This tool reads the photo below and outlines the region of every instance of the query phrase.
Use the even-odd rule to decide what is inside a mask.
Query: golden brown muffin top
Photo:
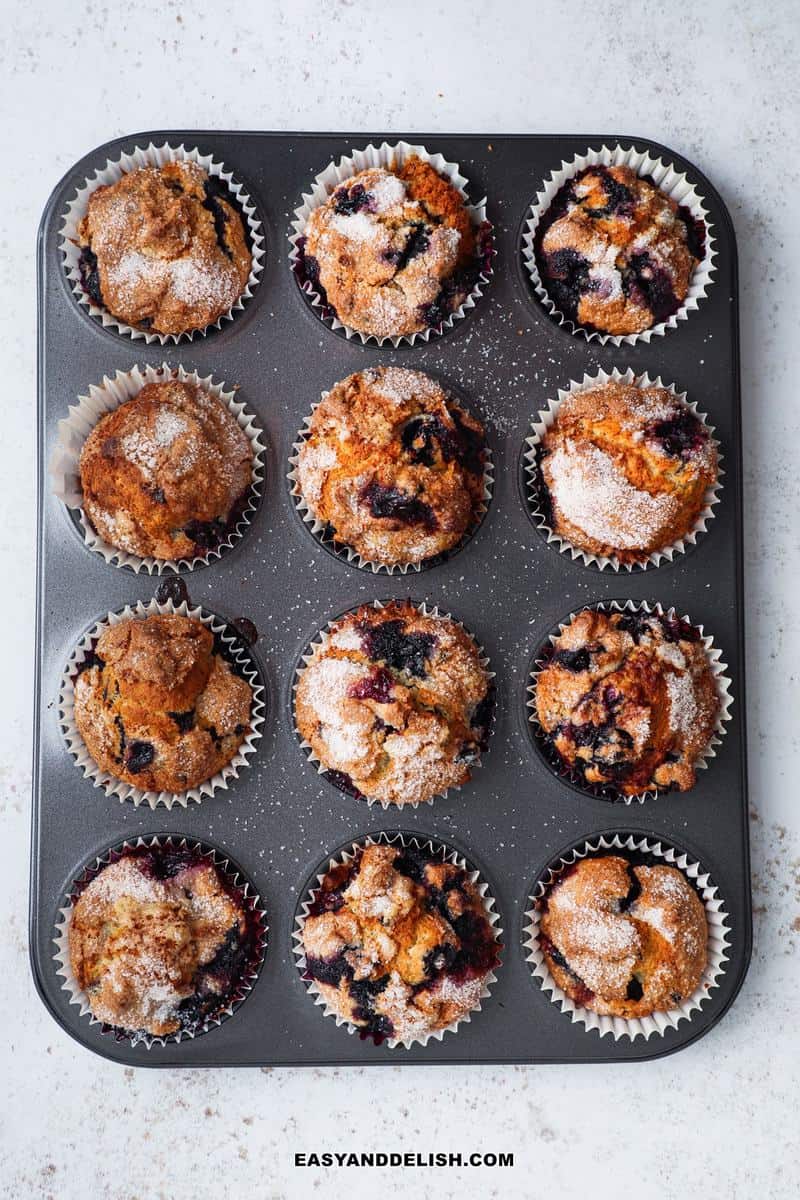
[[[248,732],[253,689],[214,648],[213,634],[201,621],[178,614],[153,615],[126,619],[104,631],[74,684],[76,723],[91,756],[100,768],[143,790],[182,792],[211,778],[232,759]]]
[[[92,1013],[99,1020],[133,1033],[144,1031],[156,1037],[172,1034],[222,1005],[233,981],[213,960],[228,942],[230,962],[246,928],[243,912],[213,864],[199,856],[177,855],[169,876],[155,873],[162,858],[158,850],[137,851],[105,866],[83,890],[74,905],[69,928],[70,964],[80,987],[86,992]]]
[[[540,944],[556,983],[580,1006],[601,1014],[635,1018],[674,1008],[696,990],[706,966],[708,931],[704,905],[683,872],[667,864],[635,865],[622,856],[608,855],[581,860],[563,873],[541,901]]]
[[[451,619],[421,614],[410,602],[394,601],[379,609],[367,604],[335,621],[321,641],[313,646],[309,663],[301,670],[294,700],[297,729],[334,783],[354,796],[398,804],[423,802],[451,787],[465,783],[487,742],[495,696],[491,678],[471,637]]]
[[[133,554],[173,560],[201,555],[218,546],[230,530],[230,524],[246,496],[252,480],[253,458],[250,443],[234,417],[217,398],[195,384],[171,379],[146,384],[137,395],[102,417],[87,438],[79,460],[84,509],[92,526],[109,544]]]
[[[172,162],[160,167],[145,167],[125,174],[117,183],[97,188],[91,195],[78,231],[84,250],[84,278],[92,299],[128,325],[163,334],[176,334],[204,328],[226,313],[244,292],[251,269],[251,258],[240,213],[204,170],[194,162]]]
[[[306,276],[320,291],[341,322],[363,333],[380,338],[410,334],[438,324],[464,301],[477,278],[476,236],[462,194],[428,163],[414,156],[401,166],[369,168],[342,182],[325,202],[311,213],[305,230],[304,259]],[[466,277],[443,298],[443,284],[463,271]]]
[[[298,454],[297,477],[299,490],[312,516],[330,527],[336,540],[351,547],[366,560],[387,564],[418,563],[455,547],[474,522],[483,502],[486,453],[483,427],[452,400],[435,380],[420,372],[394,367],[376,367],[350,376],[335,385],[314,411]]]
[[[367,846],[351,861],[333,868],[323,879],[303,926],[302,938],[306,961],[306,977],[314,980],[326,1000],[338,1014],[374,1036],[403,1040],[436,1032],[461,1018],[479,1002],[485,981],[498,960],[498,945],[479,892],[464,869],[422,850],[380,844]]]
[[[572,544],[595,555],[615,557],[622,563],[646,562],[649,555],[684,537],[693,527],[717,478],[717,451],[708,430],[686,403],[667,389],[611,381],[565,397],[552,424],[542,438],[536,459],[546,490],[544,497],[550,527]]]
[[[694,268],[704,255],[705,228],[648,178],[637,175],[629,166],[597,166],[578,171],[557,193],[539,225],[536,236],[536,255],[542,282],[557,308],[582,327],[615,335],[637,334],[664,320],[677,311],[687,295]]]
[[[589,607],[568,623],[545,653],[545,660],[535,679],[535,710],[544,749],[558,769],[581,786],[607,794],[636,795],[651,789],[688,790],[696,782],[696,762],[711,742],[721,704],[715,677],[698,629],[677,617],[639,612],[605,612]]]

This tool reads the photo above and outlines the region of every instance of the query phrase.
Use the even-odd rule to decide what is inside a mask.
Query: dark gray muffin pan
[[[745,747],[737,250],[730,217],[717,192],[692,164],[662,146],[637,138],[634,143],[686,171],[704,198],[716,241],[716,271],[706,297],[678,328],[645,344],[600,347],[562,329],[539,306],[521,259],[521,237],[528,208],[549,172],[591,147],[632,140],[615,136],[511,136],[241,133],[158,131],[112,141],[87,155],[57,184],[42,217],[38,241],[38,575],[30,936],[33,973],[41,997],[57,1021],[84,1046],[126,1065],[184,1066],[398,1063],[520,1063],[637,1060],[658,1057],[690,1044],[718,1021],[734,999],[748,967],[751,938]],[[93,788],[67,753],[58,718],[59,678],[75,643],[100,615],[154,595],[159,578],[114,567],[86,548],[71,515],[53,495],[47,470],[61,417],[89,385],[134,365],[167,361],[240,387],[240,397],[259,418],[268,446],[263,501],[245,538],[212,565],[183,574],[192,602],[227,619],[248,616],[260,634],[253,650],[269,690],[268,716],[257,753],[230,788],[187,808],[137,808]],[[119,840],[152,833],[184,835],[217,846],[242,866],[266,904],[270,930],[266,961],[251,995],[231,1018],[198,1038],[151,1049],[116,1040],[70,1006],[53,962],[53,929],[63,895],[86,862]],[[455,847],[485,875],[499,911],[505,949],[492,994],[468,1025],[424,1047],[392,1049],[349,1034],[313,1004],[294,964],[290,941],[295,911],[306,886],[332,852],[362,835],[382,829],[427,833]],[[379,598],[408,596],[453,613],[485,648],[497,676],[498,714],[489,750],[470,784],[427,807],[385,812],[337,791],[308,764],[292,730],[290,701],[294,663],[318,628],[347,608]],[[414,366],[452,383],[486,424],[495,462],[494,498],[479,530],[456,555],[424,572],[378,577],[326,553],[298,517],[286,478],[292,445],[320,392],[351,372],[379,363]],[[589,602],[630,597],[674,607],[711,633],[728,667],[734,701],[726,736],[693,790],[627,806],[580,794],[549,772],[527,730],[526,685],[531,656],[558,620]],[[536,878],[563,849],[610,830],[643,833],[683,849],[710,872],[730,913],[731,941],[726,973],[699,1012],[662,1036],[614,1041],[571,1022],[532,978],[522,943],[523,915]],[[355,148],[403,137],[460,164],[474,201],[486,194],[497,248],[493,275],[476,307],[439,338],[394,351],[347,340],[320,321],[298,288],[288,262],[291,214],[318,171]],[[602,366],[649,372],[677,385],[708,414],[724,452],[724,486],[714,520],[693,550],[656,569],[616,575],[580,564],[547,545],[529,516],[523,490],[522,455],[531,420],[556,389]],[[222,161],[255,202],[265,229],[265,270],[251,300],[223,328],[176,346],[147,345],[103,328],[73,297],[61,263],[57,234],[67,203],[95,168],[149,142],[196,147]]]

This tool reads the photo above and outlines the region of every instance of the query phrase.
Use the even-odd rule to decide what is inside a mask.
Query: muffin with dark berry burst
[[[675,615],[642,610],[616,611],[587,608],[576,615],[545,650],[534,678],[534,718],[542,749],[559,772],[582,787],[609,798],[637,796],[650,790],[689,790],[696,781],[696,765],[711,743],[721,705],[714,672],[698,629]]]
[[[694,270],[704,256],[706,231],[703,222],[665,193],[648,177],[640,176],[628,166],[589,166],[570,178],[556,194],[537,226],[534,242],[535,259],[543,285],[558,310],[585,330],[623,336],[642,332],[674,315],[687,297]]]
[[[421,612],[409,602],[394,601],[381,608],[367,604],[332,623],[301,669],[295,692],[296,728],[332,783],[356,797],[387,804],[417,804],[467,782],[488,742],[494,703],[493,681],[475,641],[452,619]]]
[[[393,367],[376,367],[347,377],[326,394],[312,414],[298,452],[296,462],[296,491],[311,516],[324,526],[335,543],[352,548],[364,560],[389,566],[418,564],[453,549],[476,524],[483,509],[487,452],[483,427],[460,407],[435,380],[420,372]]]
[[[644,387],[622,381],[611,381],[568,395],[558,409],[553,423],[542,435],[535,453],[534,490],[551,529],[572,545],[595,556],[616,558],[619,563],[644,565],[652,554],[682,540],[694,528],[718,476],[716,447],[708,429],[683,400],[664,387]]]
[[[195,162],[189,161],[146,167],[124,174],[116,183],[96,188],[89,197],[87,210],[77,230],[81,246],[80,266],[84,289],[94,303],[133,328],[171,336],[203,329],[227,313],[246,290],[252,262],[242,218],[227,189]]]
[[[704,905],[688,878],[677,868],[656,859],[644,864],[616,854],[583,859],[562,872],[540,901],[539,945],[554,982],[579,1007],[604,1015],[634,1019],[675,1008],[697,991],[707,963],[708,926]]]
[[[364,169],[341,183],[323,204],[312,211],[304,231],[298,268],[302,282],[309,282],[331,311],[345,326],[378,339],[411,335],[439,325],[466,300],[480,275],[483,232],[474,227],[466,202],[456,187],[429,163],[415,155],[398,164]]]
[[[87,438],[79,458],[84,511],[92,527],[110,546],[140,556],[170,561],[201,556],[219,547],[234,528],[245,507],[251,487],[253,472],[253,450],[247,437],[221,401],[200,386],[186,381],[170,379],[146,384],[138,394],[101,418]]]
[[[175,613],[125,619],[103,631],[91,653],[85,659],[74,682],[74,717],[79,732],[95,764],[116,778],[145,791],[181,793],[210,779],[231,761],[249,732],[253,691],[215,644],[214,635],[201,621]]]
[[[233,885],[207,853],[168,845],[126,847],[81,887],[72,907],[68,934],[70,966],[95,1018],[127,1034],[166,1037],[185,1031],[195,1033],[243,995],[250,985],[244,981],[259,960],[259,918],[252,903],[248,904],[241,889]]]
[[[499,957],[500,948],[479,889],[468,871],[417,845],[368,844],[358,848],[354,857],[329,869],[312,896],[307,917],[302,922],[301,943],[305,959],[304,978],[313,982],[333,1013],[355,1026],[365,1036],[407,1043],[429,1037],[454,1025],[478,1007]]]

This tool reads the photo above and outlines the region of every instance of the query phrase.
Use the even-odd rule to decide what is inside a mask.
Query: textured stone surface
[[[390,20],[385,2],[197,5],[153,2],[59,5],[33,0],[5,13],[0,71],[5,120],[0,128],[6,179],[0,261],[4,290],[3,556],[6,678],[0,734],[0,815],[6,900],[0,962],[6,1014],[2,1051],[4,1087],[0,1179],[8,1197],[200,1198],[211,1194],[290,1198],[342,1187],[356,1200],[390,1188],[399,1196],[531,1196],[535,1180],[555,1182],[561,1197],[629,1195],[646,1200],[664,1195],[794,1196],[798,1188],[796,1140],[800,935],[800,825],[795,781],[800,633],[795,599],[800,570],[796,512],[800,451],[796,371],[796,304],[790,293],[800,262],[795,208],[798,183],[798,13],[791,0],[680,7],[650,3],[429,4],[405,3]],[[753,966],[732,1013],[708,1036],[679,1055],[645,1066],[540,1069],[132,1072],[89,1055],[58,1030],[34,995],[27,963],[26,924],[34,550],[34,235],[49,189],[77,157],[110,137],[162,125],[191,128],[379,128],[526,132],[608,130],[648,135],[693,158],[714,181],[731,209],[740,242],[752,825],[756,921]],[[298,1170],[291,1165],[294,1150],[514,1150],[514,1170]]]

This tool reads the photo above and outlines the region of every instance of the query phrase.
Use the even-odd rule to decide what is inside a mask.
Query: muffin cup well
[[[243,403],[236,401],[236,390],[225,390],[225,383],[215,383],[212,376],[200,377],[198,373],[163,363],[161,367],[137,366],[127,372],[117,371],[113,380],[106,375],[100,385],[90,385],[88,395],[79,396],[77,405],[70,405],[68,415],[58,423],[58,440],[49,467],[54,493],[69,509],[76,512],[85,545],[112,565],[129,568],[135,573],[161,574],[168,571],[188,571],[219,558],[243,537],[256,512],[263,488],[265,447],[263,433],[252,414]],[[138,556],[109,544],[93,528],[84,510],[80,476],[80,456],[87,438],[102,417],[138,395],[147,384],[162,382],[169,379],[192,384],[212,395],[226,408],[250,442],[252,461],[251,483],[241,508],[222,542],[204,555],[174,560]]]
[[[547,643],[543,643],[538,649],[529,674],[528,725],[535,748],[552,773],[580,793],[608,801],[629,805],[634,802],[643,803],[660,795],[669,795],[669,790],[653,788],[633,795],[625,795],[609,784],[590,785],[578,780],[567,764],[561,764],[556,753],[549,754],[546,745],[547,736],[538,721],[536,713],[536,688],[538,676],[547,661],[543,654]],[[721,741],[731,716],[730,710],[733,702],[730,679],[726,673],[728,665],[721,661],[721,651],[713,646],[713,638],[704,634],[702,626],[695,625],[687,615],[680,618],[694,627],[698,632],[714,677],[719,699],[719,710],[716,718],[714,731],[707,746],[694,761],[695,770],[707,769],[710,760],[716,756],[715,748]],[[589,609],[604,612],[643,612],[673,619],[679,617],[675,608],[664,609],[659,603],[637,602],[629,599],[623,602],[614,600],[587,605],[569,614],[547,638],[551,646],[560,634],[580,612]]]
[[[492,262],[495,254],[492,226],[487,219],[485,198],[476,204],[469,204],[466,191],[467,179],[460,172],[459,165],[448,161],[440,154],[432,154],[423,146],[401,141],[395,144],[385,142],[378,146],[371,144],[331,163],[312,181],[311,192],[302,194],[302,202],[295,210],[289,239],[291,247],[289,260],[299,286],[309,300],[313,310],[332,330],[342,330],[347,340],[356,337],[365,345],[372,341],[382,346],[388,343],[395,347],[429,341],[432,336],[438,336],[474,308],[493,272]],[[344,181],[366,169],[378,167],[391,168],[415,156],[426,162],[457,189],[465,200],[467,210],[478,235],[478,249],[479,273],[475,284],[463,303],[439,325],[412,334],[382,337],[364,333],[342,323],[333,311],[324,296],[306,276],[303,265],[306,226],[311,213],[326,202],[335,189]]]
[[[500,939],[503,931],[499,924],[499,915],[495,909],[495,902],[486,882],[481,879],[480,872],[455,850],[433,837],[403,832],[382,831],[358,839],[334,854],[315,874],[316,883],[308,884],[296,913],[292,948],[296,962],[307,991],[314,999],[314,1003],[322,1008],[325,1016],[333,1017],[337,1026],[345,1026],[349,1033],[367,1037],[359,1027],[346,1020],[329,1005],[313,980],[306,975],[306,960],[303,945],[303,929],[315,896],[327,873],[339,866],[350,862],[360,849],[376,844],[395,845],[404,849],[411,846],[419,850],[430,850],[442,861],[448,861],[468,872],[470,881],[474,884],[483,901],[485,915],[493,930],[498,946],[498,954],[504,949]],[[473,1014],[481,1010],[483,1001],[489,996],[497,977],[493,969],[485,978],[474,1006],[464,1016],[439,1031],[405,1039],[389,1038],[385,1043],[390,1050],[400,1047],[407,1049],[416,1044],[426,1046],[431,1039],[441,1041],[447,1032],[456,1032],[461,1025],[470,1021]]]
[[[164,345],[203,336],[212,328],[221,329],[223,321],[233,320],[235,313],[243,309],[245,300],[251,299],[264,267],[264,238],[261,221],[249,196],[222,163],[194,148],[187,149],[184,145],[173,147],[166,143],[158,148],[151,143],[145,148],[136,147],[113,162],[108,160],[105,167],[97,169],[93,178],[87,177],[67,206],[60,230],[60,246],[65,271],[73,294],[80,305],[106,328],[133,339],[143,338],[148,344],[157,342]],[[90,196],[98,187],[116,184],[125,174],[146,167],[160,167],[173,162],[195,162],[210,175],[223,182],[229,190],[231,203],[243,216],[251,248],[251,269],[245,290],[230,309],[214,322],[201,329],[191,330],[177,334],[162,334],[133,327],[115,317],[103,307],[97,306],[85,290],[80,268],[81,243],[77,227],[86,214]]]
[[[522,257],[537,296],[550,316],[572,333],[603,345],[609,342],[615,346],[624,344],[633,345],[640,341],[647,343],[654,337],[663,335],[686,319],[706,295],[714,274],[715,243],[705,203],[697,188],[673,165],[631,146],[626,148],[618,144],[589,150],[553,171],[537,195],[525,224],[522,245]],[[666,320],[638,333],[619,335],[587,330],[560,312],[551,298],[540,275],[535,252],[535,240],[539,225],[561,187],[584,168],[598,166],[627,166],[640,176],[649,178],[661,191],[691,212],[693,218],[702,221],[705,229],[704,256],[693,271],[687,296],[677,311]]]
[[[524,465],[526,497],[531,518],[548,543],[556,547],[560,553],[570,553],[573,561],[579,559],[585,564],[604,570],[609,567],[614,571],[626,570],[630,572],[659,566],[664,560],[672,562],[675,556],[685,553],[689,545],[695,545],[699,535],[705,532],[714,515],[713,508],[719,502],[724,471],[718,464],[716,482],[706,490],[703,506],[690,530],[683,537],[635,562],[621,562],[617,556],[597,556],[576,546],[549,526],[542,500],[544,485],[538,465],[538,450],[546,433],[555,423],[559,410],[568,396],[575,395],[610,382],[633,384],[641,388],[663,387],[678,399],[683,400],[712,436],[715,428],[708,424],[707,415],[698,411],[696,402],[687,402],[686,392],[678,392],[674,384],[665,385],[659,376],[652,380],[647,372],[636,375],[631,367],[622,373],[615,366],[610,373],[600,368],[593,376],[585,373],[581,382],[572,380],[566,389],[558,388],[558,398],[549,400],[547,409],[540,410],[532,425],[533,433],[527,438]],[[717,441],[711,436],[711,442],[717,450],[719,464],[722,459]]]
[[[227,790],[229,785],[249,763],[263,732],[262,728],[265,718],[265,691],[252,657],[241,640],[222,619],[198,607],[190,608],[186,601],[177,606],[170,600],[164,604],[154,599],[147,603],[140,601],[97,621],[80,640],[72,652],[62,677],[59,698],[59,724],[68,750],[79,767],[96,788],[102,788],[106,795],[116,795],[121,801],[130,800],[136,807],[146,803],[152,810],[161,804],[169,810],[176,804],[185,808],[190,801],[198,802],[220,789]],[[77,727],[74,714],[74,683],[86,658],[92,651],[103,632],[129,618],[141,619],[153,615],[175,613],[201,621],[220,639],[231,662],[235,664],[252,689],[252,698],[249,731],[231,761],[211,778],[188,790],[176,793],[161,791],[143,790],[120,780],[94,762]]]
[[[300,450],[310,433],[310,422],[315,410],[329,393],[324,391],[320,400],[314,404],[293,446],[293,453],[288,460],[292,468],[287,475],[296,510],[311,534],[323,548],[337,558],[351,565],[376,574],[384,571],[389,575],[411,571],[419,572],[444,563],[458,553],[472,538],[483,522],[492,498],[494,482],[494,466],[491,449],[486,443],[483,482],[483,496],[470,525],[457,544],[450,549],[420,562],[411,562],[387,564],[366,559],[346,543],[337,541],[330,526],[313,515],[302,494],[297,471]]]
[[[653,840],[639,834],[609,833],[579,843],[548,867],[537,880],[525,914],[524,943],[533,976],[561,1011],[569,1014],[573,1023],[583,1025],[587,1031],[597,1030],[601,1038],[610,1033],[616,1041],[622,1038],[650,1037],[678,1027],[680,1021],[692,1018],[719,983],[725,972],[731,933],[728,914],[718,890],[700,864],[669,844]],[[673,1009],[638,1018],[601,1015],[575,1004],[555,982],[549,970],[539,942],[542,899],[563,871],[579,860],[603,852],[616,850],[642,853],[663,860],[664,864],[676,867],[690,880],[704,904],[708,926],[708,960],[700,983],[693,994]]]
[[[239,867],[213,847],[202,842],[175,835],[146,835],[116,844],[94,859],[76,876],[65,895],[58,916],[53,941],[57,949],[52,959],[58,964],[56,973],[62,980],[61,988],[69,994],[69,1004],[80,1007],[80,1017],[88,1016],[90,1025],[99,1025],[101,1034],[110,1034],[118,1041],[127,1041],[133,1046],[142,1045],[147,1049],[192,1039],[220,1025],[239,1008],[253,988],[264,960],[267,946],[268,927],[265,910],[260,897]],[[140,847],[197,851],[216,866],[230,888],[238,894],[254,925],[252,954],[245,970],[224,1007],[209,1017],[198,1027],[159,1037],[145,1032],[132,1032],[104,1023],[93,1015],[87,995],[80,987],[72,970],[69,948],[69,936],[73,907],[84,888],[108,865],[123,857],[127,851]]]
[[[300,678],[312,659],[314,649],[326,647],[330,640],[332,627],[346,615],[369,605],[363,603],[354,606],[330,620],[313,637],[302,654],[295,669],[291,692],[291,718],[296,738],[308,761],[327,782],[344,794],[353,795],[348,789],[330,777],[337,773],[324,766],[314,753],[310,744],[304,740],[297,727],[296,718],[296,693]],[[490,668],[490,662],[482,646],[466,628],[448,613],[440,612],[437,606],[429,606],[423,602],[413,606],[418,613],[429,618],[448,621],[458,626],[468,636],[478,652],[481,664],[490,682],[488,687],[493,691],[495,674]],[[437,799],[443,799],[453,791],[460,791],[462,785],[456,785],[423,801],[410,801],[400,804],[390,801],[360,795],[356,798],[371,806],[379,803],[383,810],[394,808],[401,810],[407,808],[416,808],[423,803],[430,805]],[[496,699],[493,695],[492,711],[486,734],[486,743],[490,741],[496,718]],[[392,601],[373,600],[372,607],[382,609]],[[471,765],[473,770],[483,765],[483,752]]]

